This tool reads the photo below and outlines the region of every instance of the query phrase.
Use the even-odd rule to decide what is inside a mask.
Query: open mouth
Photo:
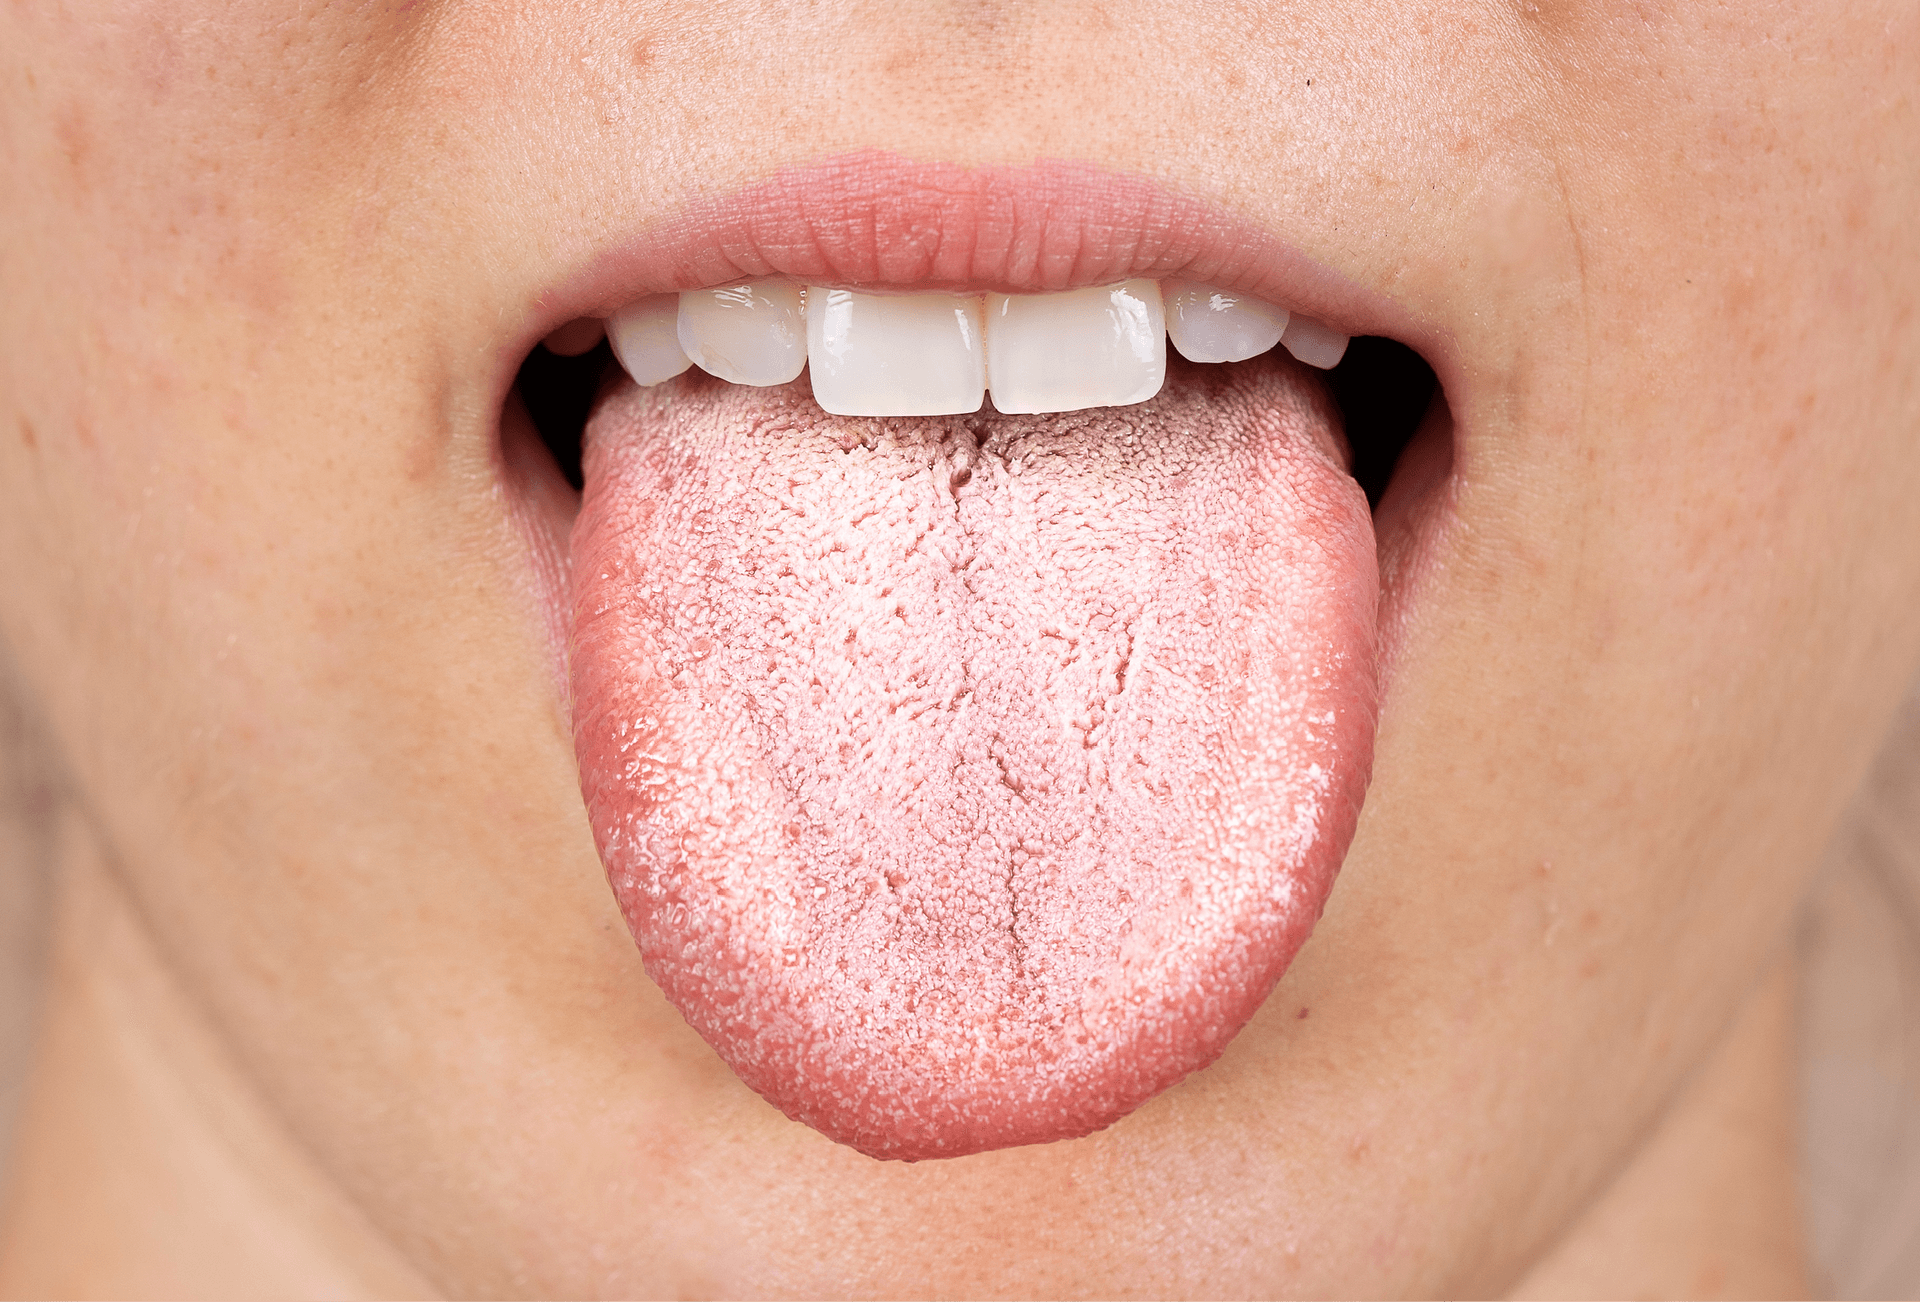
[[[1378,506],[1438,387],[1432,368],[1411,347],[1385,336],[1365,336],[1348,340],[1328,330],[1341,352],[1325,368],[1323,381],[1340,415],[1353,475],[1374,508]],[[582,486],[582,439],[587,419],[606,377],[621,365],[610,346],[603,321],[583,317],[558,331],[553,341],[562,351],[543,345],[528,353],[516,372],[513,391],[556,469],[576,493]],[[673,343],[666,363],[684,371],[677,335],[677,299],[674,295],[670,330],[657,327],[662,343]],[[1244,357],[1196,360],[1248,360]]]
[[[507,478],[535,539],[566,660],[583,794],[604,865],[651,976],[742,1079],[787,1114],[874,1156],[920,1160],[1076,1136],[1106,1126],[1217,1056],[1277,982],[1322,911],[1365,795],[1376,714],[1381,569],[1369,507],[1392,497],[1401,450],[1433,420],[1434,374],[1403,344],[1344,332],[1367,321],[1322,270],[1155,188],[1074,168],[970,173],[867,157],[785,175],[610,258],[546,307],[556,348],[525,359],[502,425]]]

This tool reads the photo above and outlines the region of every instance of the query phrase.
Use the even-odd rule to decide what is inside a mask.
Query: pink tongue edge
[[[1094,1067],[1022,1030],[1013,1067],[1004,1051],[953,1054],[955,1017],[928,1030],[899,1018],[864,1056],[820,1051],[837,1033],[809,1021],[809,990],[781,985],[777,965],[795,960],[769,951],[768,900],[796,876],[724,816],[743,807],[713,798],[718,775],[668,703],[685,700],[685,669],[667,650],[678,615],[636,615],[636,591],[673,589],[654,561],[689,558],[657,539],[700,523],[685,511],[649,531],[649,521],[673,514],[675,477],[699,458],[673,460],[674,442],[843,426],[789,390],[741,392],[696,375],[650,392],[623,386],[605,395],[589,424],[586,497],[572,540],[574,585],[573,686],[582,789],[608,876],[650,976],[740,1078],[788,1116],[871,1156],[913,1161],[1076,1137],[1104,1128],[1218,1056],[1266,998],[1316,924],[1353,833],[1371,767],[1377,574],[1367,504],[1346,473],[1337,419],[1316,382],[1290,363],[1280,363],[1251,407],[1266,437],[1292,438],[1290,496],[1316,527],[1284,538],[1287,554],[1317,556],[1334,575],[1319,613],[1334,634],[1314,644],[1322,662],[1307,671],[1320,685],[1291,727],[1318,738],[1292,748],[1301,771],[1320,775],[1310,833],[1261,889],[1286,897],[1283,907],[1233,902],[1246,916],[1210,931],[1203,962],[1155,967],[1154,945],[1181,952],[1162,915],[1150,917],[1126,954],[1135,1008],[1080,1017],[1082,1031],[1098,1022],[1109,1039]],[[1239,396],[1216,375],[1196,401],[1227,409]],[[855,447],[844,431],[815,452],[826,459]],[[696,689],[695,717],[711,712],[714,691]],[[941,1070],[915,1077],[913,1061],[941,1056]],[[1049,1034],[1071,1033],[1055,1016]]]

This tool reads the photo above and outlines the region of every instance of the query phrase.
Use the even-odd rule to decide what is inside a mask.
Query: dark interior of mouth
[[[603,338],[591,351],[575,356],[560,356],[537,344],[520,367],[515,386],[542,440],[566,480],[576,491],[582,487],[582,434],[593,403],[608,369],[615,364],[609,343]]]
[[[1327,375],[1328,388],[1342,414],[1354,461],[1353,472],[1372,506],[1378,506],[1401,454],[1424,416],[1437,382],[1434,372],[1414,350],[1388,337],[1354,337],[1342,362]],[[607,371],[615,364],[609,345],[604,340],[588,353],[562,358],[537,345],[523,363],[516,386],[545,444],[565,478],[577,491],[582,485],[581,450],[583,429]]]

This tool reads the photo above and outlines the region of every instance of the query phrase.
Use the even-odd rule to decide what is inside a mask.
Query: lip
[[[1349,335],[1385,335],[1408,342],[1441,371],[1449,355],[1447,331],[1222,206],[1150,180],[1068,160],[972,167],[866,150],[788,166],[721,196],[691,198],[673,215],[596,252],[531,301],[524,324],[505,345],[508,376],[533,343],[573,318],[607,315],[640,297],[760,277],[785,277],[833,287],[1019,293],[1056,291],[1141,277],[1195,279],[1302,311]]]

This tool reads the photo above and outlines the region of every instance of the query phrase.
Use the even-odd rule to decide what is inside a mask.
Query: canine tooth
[[[1293,314],[1280,341],[1296,359],[1308,365],[1322,369],[1330,369],[1339,363],[1347,348],[1350,337],[1336,332],[1317,320],[1297,314]]]
[[[612,349],[623,367],[636,383],[644,387],[659,384],[684,372],[692,363],[678,342],[676,325],[679,308],[677,296],[668,294],[645,298],[622,307],[607,321],[607,332]]]
[[[1135,279],[1115,285],[1048,294],[988,296],[985,329],[988,385],[996,408],[1005,413],[1043,413],[1144,402],[1158,393],[1164,380],[1166,335],[1160,287],[1153,280]]]
[[[681,292],[676,333],[681,348],[697,364],[716,377],[737,384],[766,387],[793,381],[807,362],[799,286],[783,281],[756,281],[716,289]]]
[[[985,358],[982,332],[983,300],[936,293],[885,296],[809,286],[807,292],[807,355],[815,401],[827,412],[852,416],[904,416],[972,413],[981,407],[985,390]]]
[[[1169,281],[1162,284],[1168,335],[1175,348],[1190,361],[1202,363],[1238,362],[1266,352],[1280,340],[1289,322],[1289,311],[1266,301],[1195,282]]]

